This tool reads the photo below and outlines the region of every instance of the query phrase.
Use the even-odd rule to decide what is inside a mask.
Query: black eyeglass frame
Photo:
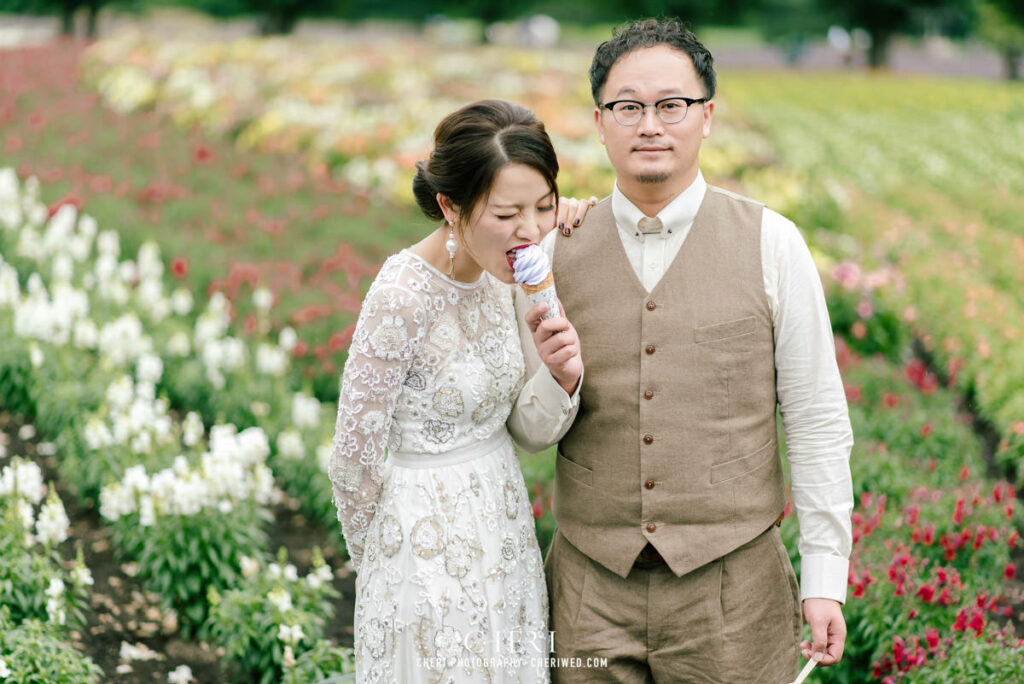
[[[615,120],[619,125],[628,126],[634,126],[639,124],[643,119],[647,107],[654,107],[656,115],[663,123],[670,125],[683,122],[688,114],[689,109],[693,104],[706,103],[711,99],[707,97],[697,98],[691,98],[680,96],[673,96],[671,97],[663,98],[653,103],[644,103],[638,100],[628,99],[621,99],[601,104],[600,107],[611,112]],[[632,103],[641,106],[641,113],[636,122],[629,124],[622,123],[616,116],[613,107],[622,103]],[[662,116],[658,105],[671,100],[679,100],[685,102],[686,106],[683,111],[683,116],[677,121],[667,122]]]

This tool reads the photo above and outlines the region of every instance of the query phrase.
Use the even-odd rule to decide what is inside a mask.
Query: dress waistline
[[[500,429],[488,438],[474,442],[466,446],[439,453],[401,451],[388,453],[388,463],[398,467],[420,469],[454,465],[470,461],[488,454],[511,442],[508,432],[504,429]]]

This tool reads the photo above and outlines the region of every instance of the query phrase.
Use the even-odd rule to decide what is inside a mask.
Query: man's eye
[[[624,104],[620,106],[620,111],[628,112],[632,112],[638,110],[638,106],[634,104]]]
[[[674,102],[666,102],[661,104],[661,109],[666,110],[671,110],[679,108],[682,105],[678,102],[672,101]]]

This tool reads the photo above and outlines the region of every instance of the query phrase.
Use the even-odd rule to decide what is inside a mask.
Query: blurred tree
[[[790,64],[795,63],[801,55],[807,41],[811,38],[825,36],[830,25],[836,22],[834,13],[823,11],[818,6],[820,0],[762,0],[759,4],[756,23],[766,41],[779,46]]]
[[[285,34],[290,33],[301,18],[309,16],[345,16],[350,9],[350,3],[345,0],[188,0],[188,5],[216,17],[226,18],[247,14],[258,15],[258,30],[262,35]]]
[[[1016,81],[1021,79],[1020,61],[1024,51],[1024,4],[1013,0],[991,0],[978,5],[978,36],[998,49],[1002,55],[1005,73],[1008,80]]]
[[[887,65],[888,53],[892,38],[899,33],[908,32],[915,27],[915,21],[926,15],[953,15],[968,16],[972,10],[975,0],[819,0],[819,6],[827,12],[833,13],[850,28],[858,27],[867,31],[871,37],[871,45],[868,52],[868,61],[870,66],[878,68]],[[1021,0],[1006,0],[1020,4]]]
[[[97,34],[99,12],[106,6],[115,4],[120,8],[130,11],[138,10],[141,0],[0,0],[0,12],[4,12],[35,15],[57,15],[60,23],[61,34],[65,36],[74,36],[76,27],[76,17],[80,12],[85,11],[85,35],[89,38],[94,38]]]

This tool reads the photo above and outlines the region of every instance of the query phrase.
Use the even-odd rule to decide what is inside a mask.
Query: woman
[[[557,223],[557,158],[542,124],[526,108],[491,99],[466,106],[445,118],[435,130],[435,149],[428,160],[420,163],[413,185],[417,202],[428,218],[445,222],[428,237],[386,260],[365,298],[344,371],[330,473],[343,532],[358,576],[355,618],[357,677],[359,682],[548,682],[547,599],[531,508],[510,434],[535,444],[540,434],[553,444],[571,424],[582,366],[576,329],[562,316],[540,322],[540,306],[527,315],[539,357],[549,371],[528,379],[513,308],[513,272],[507,256],[515,248],[537,241]],[[556,395],[556,407],[541,399]]]

